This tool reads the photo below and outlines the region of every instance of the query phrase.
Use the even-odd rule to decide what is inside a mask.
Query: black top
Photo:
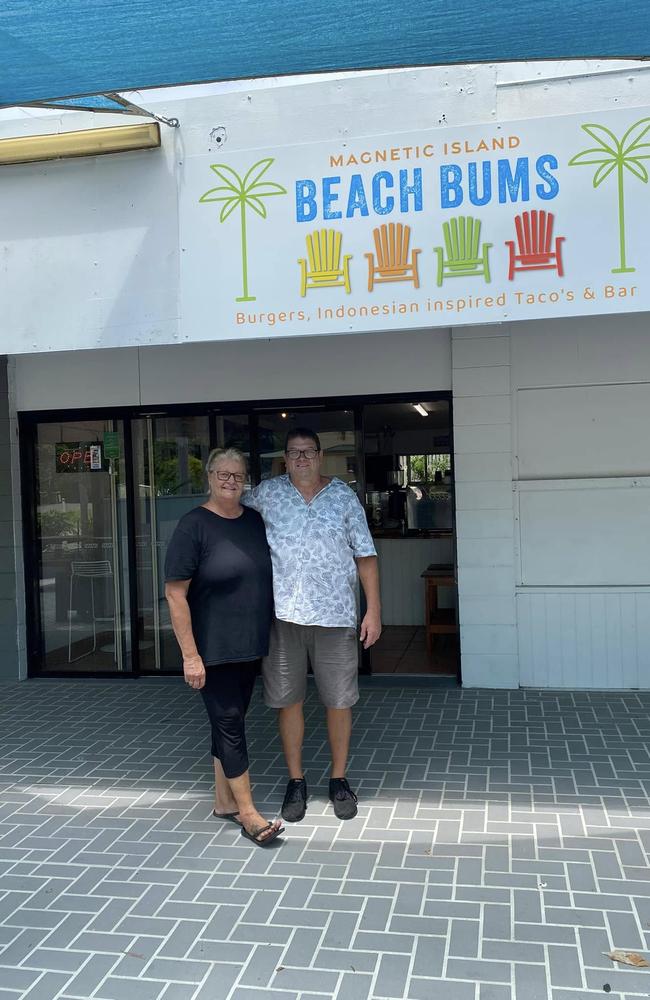
[[[165,581],[191,580],[188,596],[193,632],[198,651],[205,665],[254,660],[267,654],[273,606],[271,561],[263,520],[257,512],[245,507],[241,516],[234,519],[225,518],[203,507],[197,507],[181,518],[170,540],[165,561]]]

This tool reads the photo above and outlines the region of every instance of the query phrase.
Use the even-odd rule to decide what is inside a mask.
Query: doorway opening
[[[366,507],[379,557],[384,633],[370,654],[372,674],[430,674],[458,676],[460,659],[455,578],[454,492],[450,400],[425,398],[364,406],[363,434],[366,488]]]
[[[235,445],[249,457],[251,485],[284,472],[284,439],[290,426],[310,426],[321,436],[324,473],[346,481],[362,502],[379,554],[385,632],[374,649],[360,652],[360,672],[368,674],[460,675],[454,576],[455,549],[450,397],[444,396],[324,399],[305,401],[162,407],[154,413],[140,409],[21,414],[29,669],[30,675],[132,675],[182,672],[182,665],[164,597],[164,554],[176,522],[186,511],[203,502],[206,487],[204,468],[210,448]]]

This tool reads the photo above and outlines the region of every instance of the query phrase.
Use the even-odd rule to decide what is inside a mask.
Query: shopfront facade
[[[344,314],[324,316],[321,333],[287,310],[270,318],[259,303],[281,272],[246,261],[258,278],[257,299],[237,306],[232,331],[223,339],[217,285],[206,287],[204,273],[186,271],[197,251],[182,219],[183,199],[176,200],[173,164],[187,155],[176,135],[164,151],[165,160],[131,166],[129,198],[115,194],[127,162],[94,161],[92,186],[81,165],[34,166],[13,179],[24,194],[69,199],[78,192],[68,233],[56,230],[51,208],[40,213],[53,242],[41,241],[46,289],[37,287],[29,320],[13,305],[6,320],[9,329],[40,346],[8,357],[3,477],[4,537],[0,589],[4,677],[68,673],[152,673],[178,670],[178,659],[160,595],[165,544],[176,518],[203,496],[202,468],[210,446],[236,442],[250,455],[252,482],[281,470],[281,437],[288,423],[307,423],[324,432],[328,470],[352,483],[372,517],[390,491],[379,460],[389,453],[425,501],[415,519],[376,515],[385,605],[394,628],[414,627],[421,610],[421,573],[430,564],[450,564],[457,585],[442,597],[456,612],[460,643],[460,678],[466,687],[641,688],[650,686],[650,503],[650,456],[644,430],[650,416],[650,338],[645,301],[648,253],[636,252],[635,267],[598,285],[604,308],[572,304],[554,315],[549,302],[510,312],[495,302],[441,318],[398,311],[405,292],[385,299],[399,307],[392,314],[362,313],[339,281]],[[364,94],[374,97],[348,126],[350,135],[379,134],[383,114],[405,108],[401,131],[430,127],[431,89],[453,123],[471,126],[493,120],[494,98],[499,97],[504,136],[509,121],[547,114],[533,73],[525,84],[485,68],[370,75],[365,82],[349,79],[186,99],[175,104],[189,147],[208,126],[224,127],[228,141],[246,148],[253,128],[258,150],[273,147],[271,113],[286,128],[286,142],[340,138],[341,114]],[[558,69],[544,80],[567,114],[616,107],[622,75],[583,76],[570,88]],[[53,332],[93,330],[84,350],[43,350],[41,337],[48,310]],[[15,243],[16,299],[28,304],[36,251]],[[430,483],[416,479],[408,459],[440,460]],[[98,184],[115,210],[96,239]],[[84,258],[64,274],[51,262],[65,244]],[[650,104],[648,74],[637,73],[631,108]],[[399,423],[419,402],[426,436]],[[520,276],[518,295],[549,295],[535,278]],[[417,205],[417,178],[406,176],[405,207]],[[428,501],[442,497],[447,486],[449,522]],[[627,254],[642,250],[628,225]],[[303,208],[311,213],[312,188],[303,186]],[[411,589],[410,606],[397,609],[399,594]],[[237,138],[238,115],[245,119],[247,142]],[[187,327],[177,319],[190,297]],[[309,111],[321,108],[320,132]],[[408,583],[395,585],[408,562]],[[386,206],[387,180],[378,207]]]

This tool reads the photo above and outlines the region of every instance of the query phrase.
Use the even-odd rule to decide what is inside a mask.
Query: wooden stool
[[[427,652],[430,656],[432,652],[432,635],[437,634],[456,634],[459,630],[455,608],[439,608],[438,601],[438,587],[456,587],[456,581],[453,566],[438,566],[431,564],[421,575],[425,582],[425,624]]]

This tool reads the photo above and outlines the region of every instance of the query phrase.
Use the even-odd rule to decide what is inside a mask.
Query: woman
[[[239,450],[233,448],[212,450],[206,466],[209,485],[209,500],[180,519],[169,543],[165,566],[165,594],[169,605],[172,625],[182,653],[185,682],[201,691],[212,728],[212,750],[215,778],[215,816],[240,825],[242,834],[259,846],[268,846],[282,831],[279,821],[267,822],[255,808],[251,793],[244,721],[262,656],[267,654],[273,605],[271,560],[261,515],[239,503],[246,480],[246,459]]]

